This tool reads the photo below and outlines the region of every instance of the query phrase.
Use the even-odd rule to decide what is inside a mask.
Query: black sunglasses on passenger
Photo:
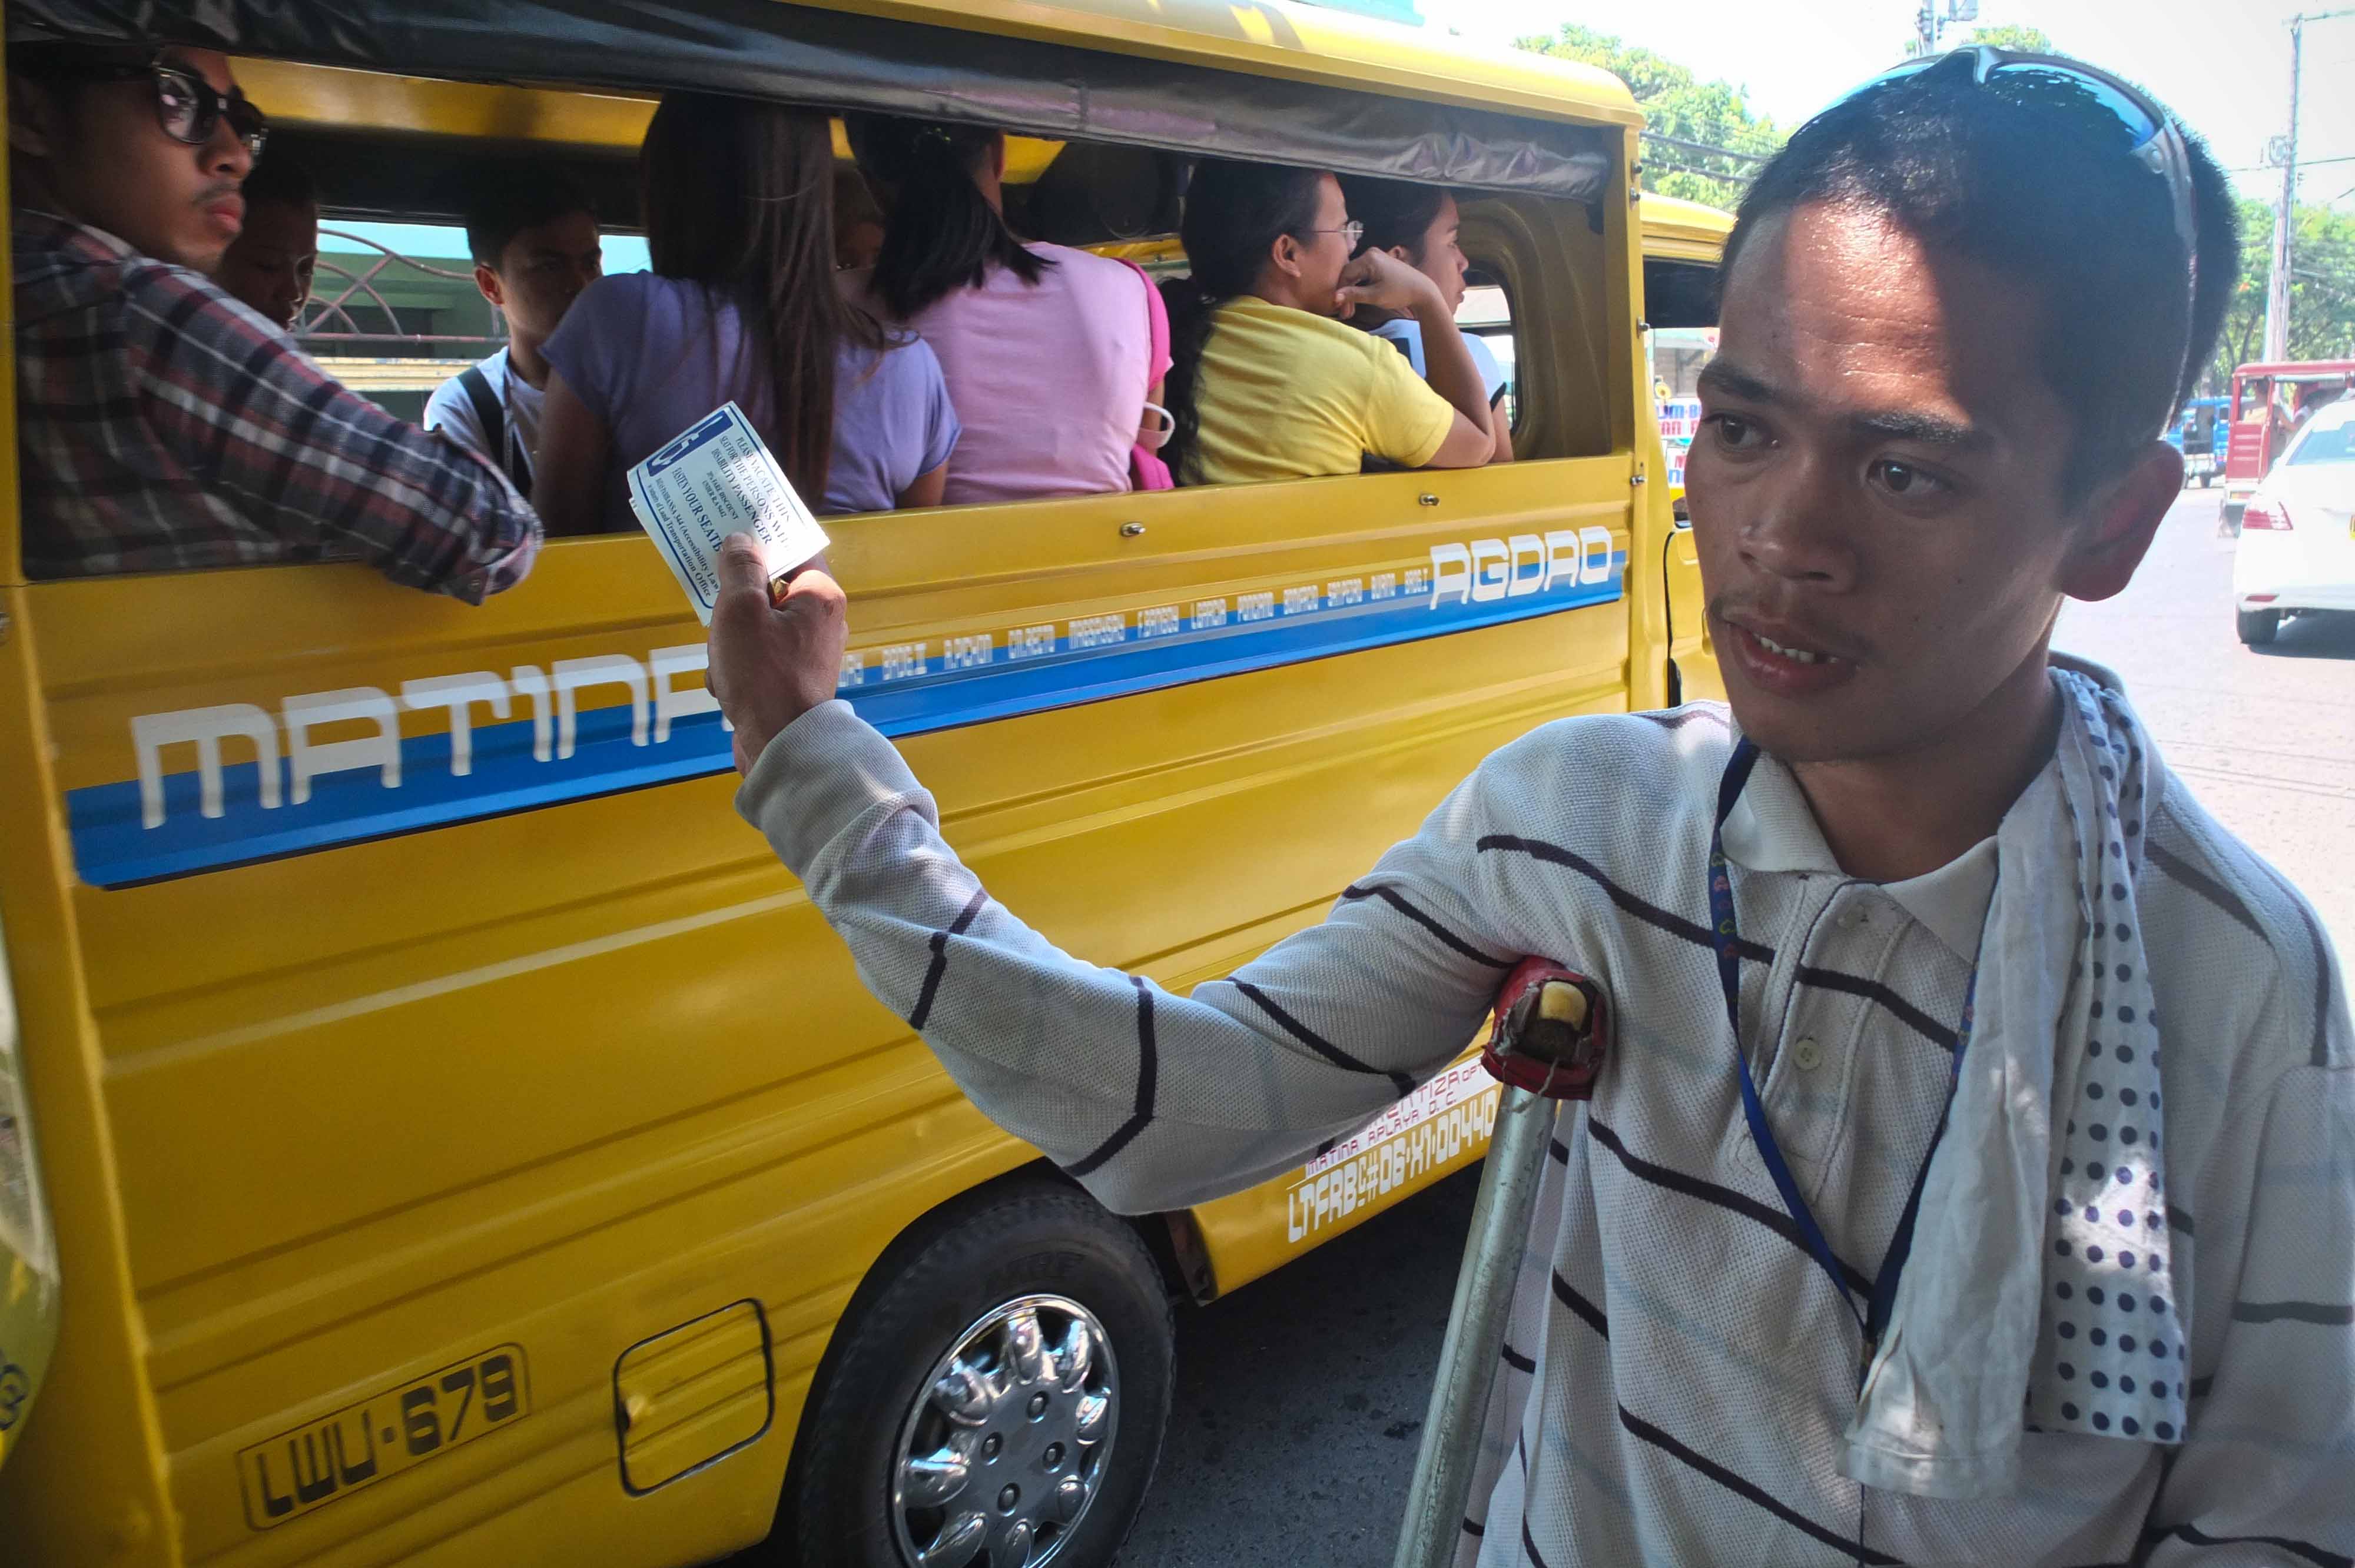
[[[269,134],[267,117],[237,89],[223,94],[196,71],[162,62],[94,66],[72,72],[89,81],[148,80],[152,83],[159,128],[171,139],[191,146],[203,146],[211,140],[223,118],[254,159],[260,158]]]
[[[2128,154],[2168,182],[2175,229],[2189,259],[2197,257],[2197,225],[2190,153],[2181,130],[2159,106],[2132,84],[2083,62],[2052,56],[2016,52],[1983,45],[1954,50],[1940,56],[1910,61],[1880,75],[1855,90],[1861,93],[1883,85],[1967,60],[1973,83],[2008,95],[2017,101],[2096,111],[2115,121],[2129,139]]]

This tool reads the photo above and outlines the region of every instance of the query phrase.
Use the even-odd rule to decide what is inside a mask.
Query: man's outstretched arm
[[[1477,775],[1345,895],[1328,921],[1285,941],[1232,977],[1176,998],[1142,979],[1072,959],[996,903],[938,835],[936,809],[890,743],[831,695],[843,646],[841,590],[819,571],[797,575],[783,606],[772,608],[760,560],[741,545],[723,557],[723,593],[712,625],[712,684],[733,724],[746,780],[738,800],[850,948],[868,987],[923,1035],[977,1106],[1086,1183],[1107,1206],[1128,1213],[1178,1207],[1242,1188],[1292,1165],[1406,1094],[1462,1050],[1518,952],[1489,927],[1474,846],[1485,816]]]
[[[389,414],[320,371],[284,336],[208,281],[176,268],[138,268],[123,312],[126,353],[144,415],[167,450],[258,528],[293,542],[346,548],[398,583],[476,603],[523,580],[543,543],[538,516],[493,466]]]

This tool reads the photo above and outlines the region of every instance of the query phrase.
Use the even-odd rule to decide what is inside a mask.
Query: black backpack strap
[[[528,499],[533,482],[527,455],[508,446],[505,406],[479,365],[467,366],[457,378],[474,411],[489,450],[498,455],[498,464],[523,496]]]
[[[470,366],[460,374],[457,379],[473,409],[488,451],[504,454],[506,420],[503,405],[480,366]]]

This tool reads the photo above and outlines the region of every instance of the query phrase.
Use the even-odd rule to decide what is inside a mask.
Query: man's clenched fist
[[[752,536],[737,533],[724,541],[719,563],[719,588],[709,630],[708,684],[734,729],[734,759],[741,773],[749,771],[774,736],[805,712],[834,697],[847,642],[846,597],[837,582],[815,564],[792,575],[781,601],[773,602],[769,570]]]

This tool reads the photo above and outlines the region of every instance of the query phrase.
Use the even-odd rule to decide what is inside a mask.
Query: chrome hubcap
[[[1006,1302],[970,1326],[933,1367],[903,1425],[891,1486],[895,1530],[902,1559],[912,1568],[1020,1568],[1050,1562],[1070,1538],[1098,1492],[1116,1425],[1117,1377],[1110,1346],[1099,1319],[1068,1298],[1038,1294]]]

